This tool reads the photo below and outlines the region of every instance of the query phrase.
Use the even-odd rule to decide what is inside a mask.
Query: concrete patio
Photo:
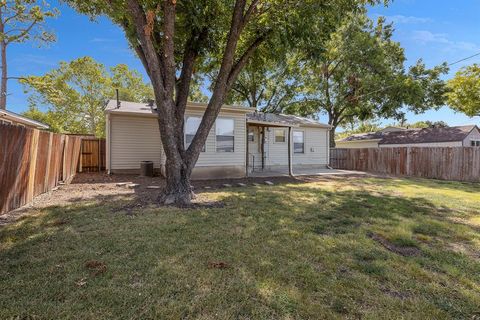
[[[366,175],[367,173],[359,171],[343,170],[322,168],[310,169],[295,169],[294,167],[293,172],[294,176],[329,176],[333,175],[337,176],[348,175]],[[276,177],[289,176],[288,169],[283,170],[270,170],[250,172],[248,177]]]

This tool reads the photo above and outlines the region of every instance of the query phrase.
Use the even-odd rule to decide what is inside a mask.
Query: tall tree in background
[[[159,201],[164,203],[189,204],[193,195],[190,183],[190,177],[201,150],[226,98],[238,76],[258,47],[276,37],[281,37],[286,41],[296,41],[301,37],[314,37],[325,32],[336,24],[342,14],[362,8],[365,2],[372,4],[377,0],[321,0],[181,0],[164,0],[160,1],[142,0],[64,0],[80,11],[93,16],[106,15],[123,28],[131,45],[141,60],[152,82],[157,106],[160,137],[166,157],[166,187]],[[209,102],[193,141],[186,151],[184,143],[184,116],[192,78],[196,71],[200,71],[206,62],[212,63],[217,66]],[[312,30],[311,25],[321,26],[321,29]]]
[[[44,23],[47,18],[56,17],[58,14],[58,10],[50,8],[47,2],[34,0],[0,0],[0,44],[1,66],[2,70],[0,84],[0,109],[6,109],[7,95],[8,68],[7,59],[7,47],[13,43],[20,43],[32,40],[36,41],[40,44],[48,43],[56,40],[54,34],[46,30]]]
[[[447,85],[449,90],[447,94],[447,102],[452,109],[465,114],[469,117],[480,116],[480,65],[474,64],[463,68],[456,73],[455,77],[447,82]]]
[[[300,59],[305,61],[304,66],[301,70],[303,99],[299,102],[289,106],[285,112],[315,117],[320,112],[328,116],[328,122],[333,128],[331,136],[331,147],[335,146],[334,134],[337,127],[353,121],[363,121],[377,117],[392,118],[401,118],[406,109],[418,113],[434,107],[441,106],[444,100],[445,86],[439,78],[448,68],[444,65],[428,70],[420,60],[406,72],[404,65],[406,59],[400,44],[392,40],[393,27],[380,18],[376,25],[363,14],[347,15],[341,28],[336,31],[326,43],[326,50],[318,54],[309,48],[300,50],[299,54],[304,55]]]
[[[286,46],[278,44],[277,48],[269,46],[264,46],[258,49],[242,71],[233,85],[228,100],[229,103],[243,104],[263,112],[275,112],[287,108],[288,105],[297,99],[299,95],[298,88],[298,82],[296,78],[298,71],[297,59],[295,60]]]
[[[154,97],[151,85],[143,82],[141,75],[136,71],[129,69],[126,65],[122,64],[112,67],[109,73],[104,65],[97,62],[90,57],[84,57],[68,62],[61,62],[59,68],[54,69],[42,76],[30,76],[20,81],[25,85],[26,91],[32,93],[29,97],[30,110],[25,113],[26,116],[45,122],[51,126],[53,130],[59,132],[93,134],[103,138],[105,127],[104,108],[107,100],[115,97],[115,90],[119,89],[120,99],[136,102],[146,102]],[[50,108],[44,115],[38,108],[45,105]]]

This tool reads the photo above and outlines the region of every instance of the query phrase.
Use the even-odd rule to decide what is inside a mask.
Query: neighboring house
[[[436,127],[417,129],[408,129],[398,128],[398,130],[393,130],[391,126],[385,130],[372,133],[356,134],[336,141],[336,148],[361,148],[394,147],[473,147],[480,147],[480,129],[475,125],[467,126],[445,127]]]
[[[49,126],[45,124],[28,118],[10,111],[0,109],[0,124],[13,124],[38,129],[49,129]]]
[[[289,143],[292,168],[325,168],[329,161],[329,136],[330,126],[307,119],[294,116],[256,113],[254,109],[240,106],[225,106],[221,108],[218,118],[207,139],[204,149],[201,153],[192,174],[193,179],[230,178],[244,177],[250,173],[268,170],[282,170],[287,174],[289,169]],[[156,169],[164,174],[166,157],[162,147],[158,126],[156,105],[110,100],[106,107],[107,170],[111,173],[139,173],[140,161],[153,161]],[[188,103],[185,116],[185,139],[186,147],[192,141],[207,105],[202,103]]]

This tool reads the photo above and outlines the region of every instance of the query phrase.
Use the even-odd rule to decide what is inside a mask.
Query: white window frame
[[[235,118],[225,117],[217,117],[217,118],[215,122],[215,152],[220,154],[231,153],[235,153],[236,148],[235,147]],[[233,140],[233,151],[224,152],[220,152],[218,151],[217,132],[217,120],[231,120],[233,123],[233,136],[232,134]]]
[[[189,116],[185,116],[184,131],[184,142],[185,150],[188,149],[189,145],[187,145],[187,134],[186,130],[187,122],[189,118],[196,118],[200,119],[200,121],[202,120],[202,116],[188,115]],[[201,151],[202,153],[205,152],[206,152],[206,145],[205,143]],[[198,131],[198,127],[197,129],[196,133]],[[207,138],[208,140],[208,137]]]
[[[247,144],[248,142],[253,143],[257,142],[256,141],[255,136],[256,136],[256,132],[253,127],[249,127],[248,129],[247,127]],[[253,138],[253,140],[249,140],[250,136],[250,132]]]
[[[306,154],[306,135],[305,130],[292,130],[292,144],[293,154],[302,155],[302,154]],[[294,141],[295,132],[301,132],[303,136],[303,152],[296,152],[295,149],[295,139]]]
[[[286,129],[276,128],[274,130],[274,143],[277,144],[285,144],[287,141],[287,134]],[[279,131],[283,132],[283,135],[284,141],[277,141],[277,134],[276,136],[277,131]]]
[[[473,147],[480,147],[480,139],[471,139],[470,142],[470,146]]]

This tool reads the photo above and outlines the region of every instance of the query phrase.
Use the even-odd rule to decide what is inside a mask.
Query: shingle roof
[[[463,141],[474,128],[479,128],[474,125],[469,125],[467,126],[448,127],[442,128],[437,127],[433,128],[413,129],[384,132],[380,132],[352,135],[339,141],[345,142],[369,140],[380,140],[379,144],[383,145],[390,144],[403,144],[426,143],[444,142]]]
[[[37,127],[35,128],[42,129],[49,129],[49,125],[43,123],[23,116],[14,112],[5,110],[0,110],[0,119],[5,118],[5,119],[10,120],[30,126]]]
[[[311,119],[306,118],[293,115],[277,114],[257,112],[247,114],[247,122],[253,123],[256,122],[261,122],[270,123],[278,125],[292,126],[298,126],[302,125],[305,126],[315,126],[328,128],[332,127],[330,126]]]
[[[151,105],[147,103],[141,103],[125,101],[120,101],[120,108],[117,108],[117,100],[108,100],[105,110],[108,112],[123,113],[132,113],[150,115],[157,115],[156,104]],[[243,106],[231,105],[223,105],[221,109],[237,110],[247,112],[251,112],[252,109]],[[207,104],[203,103],[188,102],[186,107],[195,107],[206,108]]]

